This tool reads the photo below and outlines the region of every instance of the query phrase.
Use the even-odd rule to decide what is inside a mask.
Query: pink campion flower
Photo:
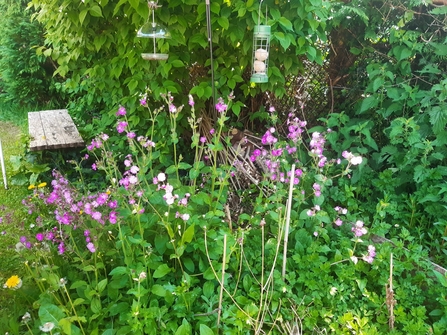
[[[274,113],[276,110],[274,106],[270,106],[268,111],[271,113]]]
[[[139,170],[139,167],[134,165],[134,167],[133,165],[130,169],[130,172],[133,174],[137,174]]]
[[[359,220],[353,225],[352,230],[354,233],[355,237],[360,237],[366,234],[367,234],[367,229],[363,227],[364,225],[365,224],[361,221]]]
[[[199,140],[202,144],[206,143],[207,140],[206,137],[202,136],[202,138],[201,136]]]
[[[169,109],[170,113],[175,114],[177,111],[177,109],[175,105],[174,104],[170,104],[169,107]]]
[[[136,137],[136,136],[135,132],[128,132],[127,134],[127,138],[132,139]]]
[[[116,116],[122,116],[126,115],[126,109],[122,106],[121,105],[116,113]]]
[[[92,213],[92,218],[98,221],[100,221],[102,217],[102,214],[99,212],[97,211]]]
[[[97,166],[96,163],[93,163],[91,167],[92,169],[92,170],[96,171],[97,170]]]
[[[192,95],[187,96],[189,97],[189,99],[188,104],[192,107],[193,107],[195,103],[194,102]]]
[[[36,235],[36,239],[40,242],[44,239],[44,235],[41,233],[37,233]]]
[[[114,211],[113,211],[109,213],[109,222],[112,224],[116,224],[118,215],[118,213]]]
[[[105,133],[101,134],[101,138],[103,141],[107,141],[109,138],[110,137],[106,134]]]
[[[218,103],[215,106],[216,110],[220,113],[222,113],[226,111],[228,107],[224,102],[222,98],[221,97],[218,99]]]
[[[124,121],[120,121],[117,126],[116,128],[118,132],[119,133],[123,133],[125,130],[128,124],[128,123]]]
[[[211,129],[209,130],[211,131],[209,131],[212,136],[215,132],[215,129],[213,128]]]
[[[362,258],[364,261],[370,264],[373,262],[376,255],[376,250],[374,246],[373,245],[369,245],[368,248],[368,254],[364,255]]]
[[[145,97],[144,97],[140,99],[140,105],[142,106],[146,106],[147,105],[147,101]]]
[[[313,184],[314,194],[317,197],[321,196],[321,186],[319,184],[315,183]]]
[[[91,253],[95,253],[96,251],[96,249],[93,243],[92,242],[88,242],[90,243],[87,243],[87,248]]]
[[[344,223],[343,222],[340,218],[337,218],[334,223],[336,224],[334,225],[340,226]]]
[[[65,247],[63,242],[61,242],[58,246],[58,251],[60,255],[64,254],[65,250]]]

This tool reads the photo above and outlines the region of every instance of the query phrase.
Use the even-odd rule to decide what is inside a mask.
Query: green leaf
[[[88,9],[86,9],[82,10],[79,14],[79,21],[81,24],[82,25],[88,12]]]
[[[200,335],[214,335],[214,333],[211,328],[210,328],[207,326],[203,324],[201,324],[199,330],[200,328]]]
[[[92,311],[96,314],[101,312],[102,308],[101,302],[99,298],[97,297],[93,297],[91,301],[91,305],[90,306]]]
[[[182,243],[190,243],[192,240],[194,236],[195,229],[195,225],[193,224],[189,226],[183,234],[182,237]]]
[[[151,291],[154,294],[160,297],[165,297],[167,290],[162,286],[158,284],[156,284],[152,286]]]
[[[175,335],[190,335],[192,334],[192,330],[190,324],[184,319],[181,326],[179,327],[175,333]]]
[[[375,95],[371,95],[363,100],[360,108],[359,113],[362,113],[370,109],[377,107],[378,103],[378,99]]]
[[[120,266],[122,267],[117,267],[112,270],[109,274],[111,276],[126,274],[128,273],[128,268],[126,267]]]
[[[403,45],[399,45],[399,46],[393,48],[393,52],[396,57],[398,61],[403,61],[401,60],[408,59],[412,54],[412,50],[407,47]]]
[[[285,17],[281,17],[278,21],[279,21],[280,25],[284,27],[286,29],[290,31],[294,30],[293,29],[293,26],[291,22],[292,21],[290,21],[286,18]]]
[[[377,77],[373,82],[373,91],[375,92],[384,85],[384,81],[385,82],[383,77]]]
[[[138,10],[140,2],[139,0],[128,0],[128,1],[131,5],[134,10]]]
[[[89,10],[90,15],[92,15],[94,17],[102,17],[103,15],[102,16],[102,11],[100,7],[97,5],[95,5],[89,8]]]
[[[225,30],[227,30],[229,27],[229,22],[228,18],[224,17],[219,17],[217,21],[220,26]]]
[[[185,65],[182,61],[177,59],[177,60],[172,61],[170,64],[172,64],[173,67],[177,68],[182,67],[186,66]]]
[[[57,325],[59,321],[65,317],[65,313],[55,305],[51,304],[43,304],[39,309],[39,318],[42,323],[51,322]]]
[[[161,264],[155,271],[153,275],[154,278],[161,278],[165,276],[166,275],[171,272],[171,268],[166,264]]]
[[[106,288],[108,281],[106,277],[105,279],[101,280],[98,284],[97,289],[100,294],[101,292]]]

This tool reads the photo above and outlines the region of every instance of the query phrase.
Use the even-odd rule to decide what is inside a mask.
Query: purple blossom
[[[177,108],[174,104],[170,103],[172,104],[169,104],[169,109],[170,113],[175,114],[177,112]]]
[[[202,144],[206,143],[207,140],[206,137],[202,136],[201,138],[200,136],[200,141]]]
[[[45,236],[41,233],[37,233],[36,235],[36,239],[40,242],[43,241],[44,237]]]
[[[124,121],[120,121],[118,124],[116,130],[117,128],[118,133],[123,133],[128,125],[128,123]]]
[[[65,250],[65,247],[63,242],[61,242],[58,246],[58,251],[60,255],[64,254]]]
[[[354,233],[355,237],[360,237],[366,234],[367,234],[367,229],[363,227],[364,225],[365,224],[361,221],[359,220],[353,225],[352,230]]]
[[[127,138],[132,139],[136,137],[136,136],[135,132],[128,132],[127,134]]]
[[[193,107],[195,103],[194,102],[192,95],[187,96],[189,97],[189,99],[188,104],[192,107]]]
[[[126,109],[122,106],[121,105],[116,113],[116,116],[122,116],[126,115]]]
[[[141,100],[140,98],[140,102],[141,106],[146,106],[147,105],[147,101],[146,98],[142,98]]]
[[[222,113],[226,111],[228,107],[224,102],[221,96],[218,100],[218,102],[215,106],[216,110],[220,113]]]
[[[117,216],[118,216],[117,212],[113,211],[109,213],[109,222],[112,224],[116,224],[117,220]]]
[[[88,242],[90,243],[87,243],[87,249],[92,253],[96,252],[96,250],[94,244],[92,242]]]

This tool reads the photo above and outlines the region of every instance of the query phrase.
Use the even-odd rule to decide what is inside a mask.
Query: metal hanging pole
[[[2,172],[4,184],[5,189],[8,189],[7,180],[5,165],[4,160],[2,145],[2,144],[0,139],[0,159]]]
[[[207,31],[207,33],[210,49],[211,72],[212,87],[212,91],[213,109],[215,109],[215,100],[216,102],[215,93],[214,70],[213,52],[212,39],[211,19],[210,6],[210,0],[205,0],[206,6]],[[216,113],[213,114],[214,118],[216,118]]]

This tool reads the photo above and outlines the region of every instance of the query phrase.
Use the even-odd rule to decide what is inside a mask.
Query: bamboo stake
[[[217,326],[219,330],[222,309],[222,305],[224,286],[225,267],[226,261],[226,252],[227,240],[227,236],[225,233],[224,237],[223,256],[222,262],[221,279],[221,283],[219,299],[218,315],[217,320]]]
[[[292,203],[292,198],[295,174],[295,164],[293,164],[291,170],[289,189],[288,200],[287,199],[286,223],[284,235],[284,245],[283,258],[282,275],[282,279],[285,280],[286,269],[287,253],[288,239],[290,223],[290,219]]]

